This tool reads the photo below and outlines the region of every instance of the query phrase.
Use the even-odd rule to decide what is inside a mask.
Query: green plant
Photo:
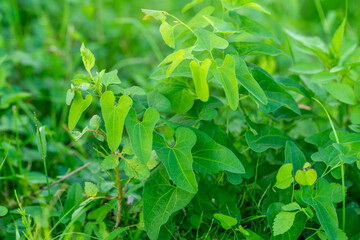
[[[22,5],[11,7],[13,1],[0,2],[0,15],[5,10],[4,34],[14,36],[9,42],[0,37],[0,46],[6,44],[8,56],[0,58],[0,129],[6,129],[0,137],[0,186],[3,190],[0,199],[0,238],[11,239],[247,239],[356,239],[360,237],[356,224],[360,219],[359,196],[360,162],[360,115],[359,102],[360,60],[357,6],[358,1],[280,1],[222,0],[182,2],[172,1],[121,2],[99,1],[93,4],[76,0],[59,3],[48,1],[28,9]],[[167,11],[143,9],[144,21],[128,16],[127,10],[156,5]],[[31,29],[36,29],[40,22],[49,38],[45,40],[29,34]],[[72,41],[79,42],[85,39],[90,43],[80,46],[80,56],[73,51]],[[81,60],[85,70],[71,78]],[[63,88],[61,78],[68,82],[72,78],[70,90]],[[63,10],[61,21],[56,21],[57,9]],[[47,43],[49,48],[38,48],[35,42]],[[62,98],[66,91],[66,107],[56,96]],[[34,120],[33,111],[40,117]]]

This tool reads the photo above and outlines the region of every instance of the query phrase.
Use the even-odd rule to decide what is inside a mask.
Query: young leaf
[[[214,218],[218,220],[221,224],[222,227],[226,230],[232,229],[231,228],[231,227],[236,225],[237,224],[237,220],[235,218],[222,214],[217,214],[219,213],[215,214],[214,213]]]
[[[101,123],[101,119],[98,115],[94,115],[90,120],[89,124],[90,128],[95,130],[98,129]]]
[[[135,158],[136,159],[125,160],[125,165],[124,170],[127,176],[130,177],[140,180],[145,180],[150,175],[150,171],[147,165]]]
[[[70,131],[74,129],[82,114],[90,105],[92,102],[92,97],[90,94],[86,95],[85,99],[83,99],[83,98],[80,91],[75,91],[75,95],[70,107],[68,119],[68,126]]]
[[[162,22],[164,22],[166,19],[166,14],[165,16],[164,11],[155,10],[145,9],[141,9],[142,12],[146,14],[146,16],[149,16]]]
[[[236,69],[236,75],[237,79],[244,88],[253,96],[260,102],[265,105],[266,105],[268,101],[266,96],[263,90],[258,83],[253,77],[250,73],[247,67],[245,62],[242,58],[238,56],[234,56]]]
[[[196,40],[194,51],[203,51],[208,50],[206,51],[211,52],[213,48],[223,49],[227,48],[229,44],[225,39],[218,36],[214,33],[203,29],[196,29],[195,32],[197,36],[197,42]]]
[[[114,94],[110,91],[106,91],[100,98],[100,102],[102,113],[104,119],[107,136],[107,140],[108,144],[110,150],[115,151],[121,143],[122,133],[124,125],[124,121],[132,104],[132,99],[128,96],[125,95],[121,96],[116,107],[115,104],[115,98]]]
[[[131,146],[133,150],[140,162],[146,164],[149,160],[151,155],[153,138],[153,131],[156,124],[160,117],[159,113],[153,108],[148,108],[145,112],[142,123],[137,120],[136,111],[133,109],[130,110],[125,120],[125,124],[130,140]]]
[[[166,72],[166,75],[168,78],[175,69],[185,58],[185,51],[183,49],[179,49],[181,50],[177,51],[175,56],[172,62],[169,66]]]
[[[317,178],[317,174],[315,170],[313,169],[309,169],[307,170],[298,170],[296,173],[295,178],[296,182],[300,184],[301,185],[306,185],[310,186],[314,184],[316,182]]]
[[[205,19],[211,24],[214,29],[215,32],[218,32],[227,34],[236,33],[240,33],[244,31],[242,30],[238,30],[232,23],[228,22],[225,21],[219,18],[211,16],[204,16]]]
[[[113,70],[113,71],[102,74],[104,75],[100,78],[100,82],[106,87],[107,87],[111,84],[120,84],[121,82],[117,74],[118,74],[118,70]]]
[[[165,21],[160,25],[160,26],[159,30],[165,43],[170,47],[173,48],[175,48],[174,28]]]
[[[285,204],[282,208],[283,211],[292,211],[301,210],[301,208],[299,204],[295,202],[291,202],[293,203],[290,203],[286,205]]]
[[[336,31],[332,39],[332,41],[331,43],[334,50],[336,54],[339,54],[342,43],[347,20],[345,17],[344,19]]]
[[[82,45],[80,49],[80,52],[82,57],[83,63],[88,73],[91,75],[91,69],[94,67],[95,63],[95,58],[93,54],[89,49],[85,48],[85,46],[82,42]]]
[[[85,191],[86,195],[88,195],[90,197],[96,197],[98,190],[96,185],[90,182],[85,182]]]
[[[196,129],[192,129],[196,135],[197,139],[195,146],[193,147],[192,154],[194,161],[193,165],[195,170],[204,173],[211,174],[215,174],[223,170],[233,173],[245,173],[245,169],[240,161],[232,151],[222,145],[217,143],[210,137],[205,133],[201,131]]]
[[[66,105],[70,106],[75,94],[73,89],[68,89],[66,96]]]
[[[164,166],[162,164],[154,170],[151,175],[149,180],[145,184],[143,194],[143,205],[144,223],[146,231],[150,239],[154,240],[158,239],[160,227],[167,222],[170,216],[177,211],[183,208],[190,202],[194,195],[194,194],[183,190],[169,183],[169,177]]]
[[[209,98],[209,89],[206,77],[207,77],[208,71],[211,65],[211,60],[207,58],[203,61],[201,65],[199,66],[197,62],[194,60],[190,62],[190,67],[192,74],[192,75],[194,82],[196,94],[202,102],[207,102]]]
[[[281,166],[276,176],[276,182],[274,186],[280,189],[285,189],[289,187],[290,187],[294,180],[292,175],[293,165],[290,163],[288,163]]]
[[[234,58],[230,55],[226,55],[226,56],[221,67],[217,67],[216,63],[214,62],[213,61],[212,71],[215,79],[220,83],[221,83],[224,89],[226,97],[229,103],[231,109],[234,111],[237,109],[239,101],[239,94],[238,85],[235,73],[235,62]]]
[[[285,233],[280,235],[274,236],[274,221],[277,215],[282,212],[282,207],[284,207],[284,204],[279,202],[274,202],[269,206],[267,210],[267,214],[269,225],[271,228],[272,234],[271,239],[276,240],[288,240],[299,239],[299,238],[301,234],[304,229],[307,219],[306,215],[302,212],[298,212],[295,217],[294,224],[292,224],[291,228]]]
[[[294,222],[295,218],[295,217],[298,212],[280,212],[280,213],[276,215],[274,222],[273,227],[274,236],[280,235],[288,231],[292,226]]]
[[[196,142],[196,135],[189,128],[180,127],[175,131],[176,142],[173,147],[169,147],[162,136],[158,135],[154,135],[154,141],[153,146],[159,158],[164,165],[170,177],[174,183],[179,187],[189,192],[193,193],[197,193],[197,184],[193,170],[193,160],[192,156],[191,151]]]
[[[111,154],[111,155],[106,156],[104,160],[101,163],[101,168],[104,170],[114,169],[114,168],[118,167],[119,163],[119,157],[115,155]]]
[[[332,82],[324,85],[324,87],[328,93],[338,100],[342,102],[347,104],[354,105],[356,104],[356,100],[354,90],[347,83],[343,82]]]

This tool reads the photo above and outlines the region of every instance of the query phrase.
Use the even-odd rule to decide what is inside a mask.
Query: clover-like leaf
[[[305,170],[306,169],[302,170],[298,170],[296,173],[295,178],[296,182],[300,184],[301,185],[306,185],[310,186],[314,184],[316,182],[317,178],[317,174],[315,169],[309,169]]]

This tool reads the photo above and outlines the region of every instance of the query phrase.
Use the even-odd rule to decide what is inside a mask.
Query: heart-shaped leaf
[[[149,160],[151,155],[153,138],[153,131],[156,124],[160,117],[159,113],[153,108],[148,108],[145,113],[142,122],[139,122],[136,115],[136,111],[133,109],[130,110],[128,116],[126,117],[125,124],[130,140],[131,145],[133,150],[137,157],[142,163],[146,164]]]
[[[196,144],[196,136],[193,131],[187,128],[183,127],[178,127],[175,133],[176,142],[173,147],[168,146],[163,137],[159,135],[154,135],[154,141],[153,146],[159,158],[163,163],[170,177],[174,183],[179,187],[189,192],[193,193],[197,193],[197,183],[193,169],[193,160],[191,152],[192,147]]]
[[[104,119],[107,136],[107,140],[108,144],[110,150],[115,151],[121,143],[122,133],[125,119],[130,109],[132,104],[132,100],[129,96],[125,95],[121,96],[116,107],[115,104],[115,97],[112,91],[107,91],[100,97],[100,102],[102,113]]]
[[[298,170],[296,173],[295,178],[296,182],[300,184],[301,185],[305,185],[310,186],[314,184],[316,182],[317,178],[317,174],[315,170],[313,169],[309,169],[307,170]]]

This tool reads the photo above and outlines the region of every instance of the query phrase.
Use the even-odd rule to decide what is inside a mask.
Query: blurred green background
[[[0,204],[13,208],[17,206],[14,196],[14,188],[25,202],[38,201],[35,194],[45,183],[43,163],[37,149],[35,139],[36,128],[34,117],[35,111],[41,125],[47,125],[48,141],[47,165],[51,179],[58,178],[90,161],[97,161],[96,151],[92,150],[96,146],[90,136],[78,142],[73,141],[66,128],[68,107],[65,103],[66,90],[70,87],[72,76],[77,73],[84,72],[79,51],[82,41],[96,56],[96,69],[117,69],[124,86],[138,85],[147,90],[151,90],[155,84],[148,77],[157,64],[172,51],[163,42],[158,30],[159,24],[154,21],[143,21],[141,8],[165,10],[188,21],[199,10],[197,6],[182,14],[181,9],[191,1],[184,0],[146,0],[142,1],[80,0],[47,1],[35,0],[0,0],[0,190]],[[255,11],[246,11],[251,18],[264,24],[279,38],[278,47],[287,52],[287,40],[283,33],[284,28],[297,31],[305,35],[321,37],[324,41],[329,42],[334,31],[340,24],[346,13],[345,1],[333,0],[258,0],[260,4],[270,11],[271,16]],[[360,40],[360,12],[360,0],[349,0],[348,15],[350,32],[355,33],[347,37]],[[93,165],[70,179],[70,184],[102,176],[97,165]],[[275,69],[279,73],[286,71],[291,62],[280,58],[276,63]],[[57,191],[61,188],[67,189],[68,185],[59,185],[51,190]],[[96,108],[87,112],[89,117],[95,113]],[[91,142],[85,145],[85,141]]]

